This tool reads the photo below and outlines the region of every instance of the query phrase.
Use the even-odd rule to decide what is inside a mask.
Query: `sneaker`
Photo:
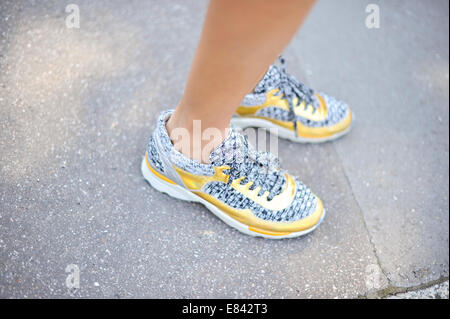
[[[279,136],[297,142],[309,142],[315,143],[333,140],[349,132],[351,128],[353,115],[348,105],[321,92],[314,92],[285,71],[285,60],[280,56],[281,67],[272,64],[263,78],[251,94],[247,94],[232,120],[234,126],[244,129],[248,127],[259,127],[267,129]]]
[[[176,150],[171,141],[166,129],[166,123],[173,111],[162,112],[150,141],[141,166],[142,173],[146,180],[156,189],[178,199],[201,203],[228,225],[246,234],[250,235],[276,239],[297,237],[313,231],[323,220],[325,213],[321,200],[316,196],[301,182],[280,168],[279,161],[274,155],[257,151],[249,144],[246,138],[234,129],[230,129],[228,136],[209,156],[210,164],[204,164],[190,159]]]

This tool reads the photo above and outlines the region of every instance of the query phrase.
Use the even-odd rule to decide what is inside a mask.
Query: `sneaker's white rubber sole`
[[[308,234],[317,228],[323,220],[325,216],[325,209],[319,222],[311,228],[303,231],[290,233],[286,235],[269,235],[253,231],[249,229],[249,226],[239,222],[231,217],[209,202],[180,186],[171,184],[165,181],[150,171],[147,165],[145,156],[141,164],[141,170],[144,177],[150,184],[154,188],[175,198],[188,201],[201,203],[225,223],[245,234],[258,237],[262,237],[272,239],[277,239],[292,238]]]
[[[328,137],[320,138],[308,138],[304,137],[296,136],[295,132],[285,128],[277,125],[267,120],[262,119],[258,118],[252,118],[235,116],[231,120],[232,125],[243,130],[249,127],[253,127],[262,128],[267,130],[282,138],[290,140],[294,142],[301,143],[322,143],[335,140],[347,134],[351,130],[352,124],[345,130]]]

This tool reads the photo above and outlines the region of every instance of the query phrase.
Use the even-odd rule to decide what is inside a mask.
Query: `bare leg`
[[[190,72],[184,93],[174,113],[168,122],[167,127],[170,135],[175,128],[186,128],[191,134],[191,140],[187,149],[172,137],[177,148],[186,155],[203,162],[208,162],[207,154],[222,141],[210,142],[197,140],[202,138],[193,135],[193,120],[201,120],[202,130],[209,128],[218,128],[224,135],[229,125],[231,117],[246,94],[250,92],[265,73],[268,67],[289,42],[307,15],[315,0],[211,0],[208,10],[201,37]]]

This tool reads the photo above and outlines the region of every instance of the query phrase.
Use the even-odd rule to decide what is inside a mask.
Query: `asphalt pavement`
[[[202,206],[173,199],[152,189],[140,175],[140,162],[159,112],[175,106],[180,98],[204,18],[207,1],[87,1],[75,0],[80,12],[80,28],[67,28],[66,3],[59,1],[0,1],[0,298],[64,298],[68,297],[123,298],[267,298],[448,297],[449,237],[449,3],[445,0],[351,1],[320,0],[285,52],[289,71],[309,85],[349,102],[356,115],[355,127],[346,138],[320,145],[298,145],[280,139],[278,154],[284,167],[299,177],[322,198],[327,208],[327,217],[316,231],[302,238],[278,241],[248,237],[230,228]],[[366,27],[366,6],[373,2],[380,8],[380,28]],[[79,287],[72,279],[79,274]]]

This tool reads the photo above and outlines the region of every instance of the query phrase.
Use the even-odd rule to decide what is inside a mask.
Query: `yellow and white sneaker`
[[[251,94],[247,94],[232,120],[232,125],[239,128],[256,127],[267,129],[281,137],[297,142],[304,142],[315,143],[333,140],[349,132],[352,124],[353,114],[348,105],[321,92],[315,92],[286,72],[284,59],[280,56],[281,66],[271,65],[267,73]]]
[[[166,123],[173,111],[162,112],[150,141],[141,166],[142,173],[146,180],[156,189],[178,199],[201,203],[224,222],[245,234],[275,239],[297,237],[313,231],[323,220],[325,213],[321,200],[316,196],[301,182],[280,168],[279,161],[274,155],[257,151],[249,145],[247,139],[232,129],[222,144],[210,153],[210,164],[204,164],[190,159],[176,150],[171,142],[166,129]]]

